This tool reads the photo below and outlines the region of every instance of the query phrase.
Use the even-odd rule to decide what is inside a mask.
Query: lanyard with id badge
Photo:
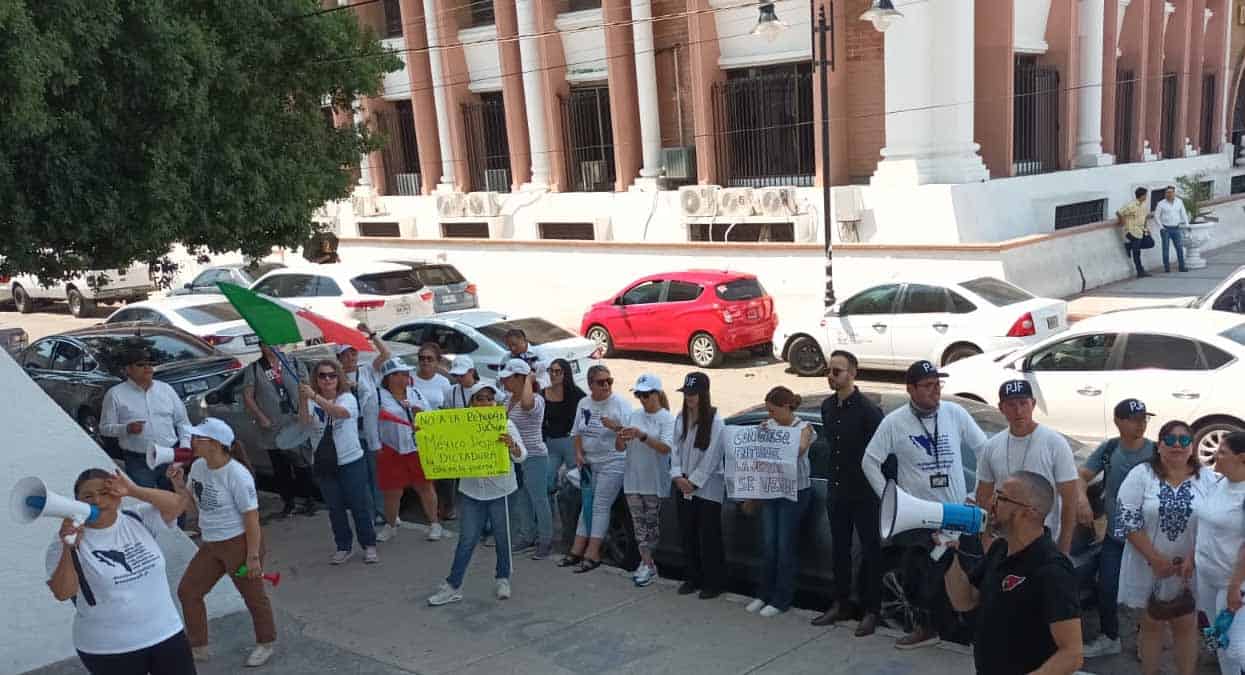
[[[912,413],[929,442],[929,451],[936,467],[939,463],[939,425],[940,411],[936,411],[934,415],[934,430],[932,436],[922,418],[914,412]],[[949,474],[940,472],[935,469],[935,473],[930,474],[928,478],[930,489],[947,489],[950,485]]]

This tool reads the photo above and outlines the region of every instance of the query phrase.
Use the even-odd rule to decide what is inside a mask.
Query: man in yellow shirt
[[[1136,199],[1118,210],[1116,214],[1123,229],[1126,251],[1130,251],[1138,278],[1151,276],[1143,269],[1141,261],[1142,242],[1149,234],[1147,220],[1150,214],[1146,204],[1147,190],[1142,187],[1138,187],[1135,192]],[[1147,248],[1153,247],[1153,239],[1149,238],[1150,244]]]

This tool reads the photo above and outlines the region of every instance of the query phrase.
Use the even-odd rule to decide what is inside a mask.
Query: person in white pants
[[[1223,476],[1211,489],[1196,512],[1197,526],[1195,561],[1198,609],[1213,623],[1220,612],[1227,609],[1238,614],[1229,631],[1229,645],[1227,649],[1219,649],[1217,654],[1222,675],[1239,675],[1245,662],[1245,620],[1239,612],[1242,606],[1242,586],[1245,582],[1245,432],[1235,432],[1223,438],[1218,446],[1214,469]]]

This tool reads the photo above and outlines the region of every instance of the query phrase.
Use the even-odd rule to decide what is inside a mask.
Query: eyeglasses
[[[1193,440],[1190,435],[1182,434],[1169,434],[1164,436],[1160,439],[1162,443],[1168,446],[1174,447],[1178,445],[1183,448],[1187,448],[1191,445]]]
[[[591,384],[599,386],[612,386],[614,382],[614,378],[602,378],[598,379],[591,380]]]
[[[642,392],[635,392],[635,397],[638,399],[646,399],[651,396],[656,395],[657,392],[653,391],[644,391]]]
[[[831,376],[837,377],[847,372],[847,369],[841,368],[830,368],[829,372]]]
[[[996,502],[1008,503],[1021,508],[1030,508],[1029,504],[1010,498],[1001,492],[997,491],[994,494],[994,498]]]
[[[432,362],[436,361],[436,357],[429,355],[418,355],[418,362]]]
[[[338,378],[337,373],[333,372],[318,372],[317,377],[322,380],[334,380]]]

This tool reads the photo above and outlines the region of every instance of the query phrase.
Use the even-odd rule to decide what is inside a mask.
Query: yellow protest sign
[[[504,407],[477,407],[421,412],[416,415],[416,440],[419,450],[422,469],[427,479],[476,478],[504,475],[509,472],[511,462],[507,446],[498,439],[507,429],[507,415]]]

